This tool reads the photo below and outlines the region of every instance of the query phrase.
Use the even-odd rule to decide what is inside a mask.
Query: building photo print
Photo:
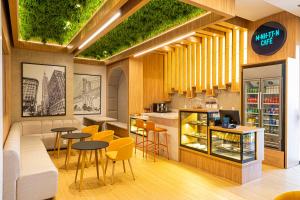
[[[65,66],[50,65],[44,64],[22,63],[22,117],[30,117],[53,116],[60,116],[66,114],[66,79]]]

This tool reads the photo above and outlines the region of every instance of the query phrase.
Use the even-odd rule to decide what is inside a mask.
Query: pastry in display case
[[[255,132],[243,133],[226,132],[217,130],[212,130],[211,128],[210,133],[210,140],[211,144],[210,147],[211,155],[218,157],[224,158],[229,160],[241,163],[245,163],[256,159],[256,143]]]
[[[212,123],[214,122],[215,118],[219,116],[219,113],[216,111],[185,111],[181,110],[180,113],[180,146],[190,148],[199,151],[206,152],[207,154],[208,146],[208,126]]]

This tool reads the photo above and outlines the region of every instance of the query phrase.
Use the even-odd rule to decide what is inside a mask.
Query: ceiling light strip
[[[119,11],[115,14],[107,21],[94,33],[85,41],[79,46],[79,49],[81,49],[85,46],[98,35],[104,30],[117,19],[121,16],[121,11]]]
[[[154,47],[140,52],[136,54],[134,54],[134,57],[137,57],[150,52],[154,50],[158,49],[165,46],[178,41],[186,38],[195,34],[195,32],[191,32],[187,34],[186,34],[171,40],[167,42],[161,44]]]

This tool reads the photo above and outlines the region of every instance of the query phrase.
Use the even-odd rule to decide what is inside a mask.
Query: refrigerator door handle
[[[258,109],[261,110],[262,108],[262,104],[261,106],[262,103],[261,102],[262,98],[261,100],[262,94],[263,93],[259,92],[258,97]]]

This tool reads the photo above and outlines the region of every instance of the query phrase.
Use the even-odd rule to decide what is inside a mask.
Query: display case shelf
[[[208,127],[209,123],[214,121],[216,117],[220,117],[218,111],[200,110],[194,111],[186,110],[182,110],[179,112],[180,120],[180,146],[183,147],[195,150],[200,152],[207,153],[208,153],[207,148],[208,150]]]
[[[251,161],[256,160],[256,136],[255,132],[243,133],[237,133],[229,131],[216,130],[210,129],[210,149],[211,155],[229,160],[240,163],[246,163]]]

